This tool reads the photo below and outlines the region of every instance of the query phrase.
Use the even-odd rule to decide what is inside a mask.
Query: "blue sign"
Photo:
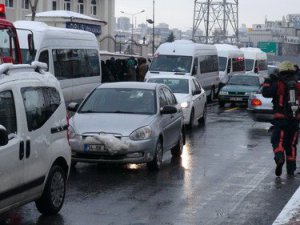
[[[82,30],[88,31],[94,33],[96,35],[101,35],[101,27],[100,25],[96,25],[80,23],[70,22],[66,22],[66,28]]]

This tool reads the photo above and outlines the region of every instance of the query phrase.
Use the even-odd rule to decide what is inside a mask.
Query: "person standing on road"
[[[298,78],[294,66],[294,64],[288,61],[284,61],[279,66],[279,74],[271,74],[270,77],[265,80],[262,90],[262,95],[267,98],[272,98],[273,108],[273,125],[274,125],[272,133],[271,141],[273,148],[276,167],[275,172],[276,176],[281,176],[284,163],[286,162],[287,176],[292,178],[296,169],[296,158],[297,152],[298,134],[300,115],[299,105],[300,99],[300,84],[296,83]]]

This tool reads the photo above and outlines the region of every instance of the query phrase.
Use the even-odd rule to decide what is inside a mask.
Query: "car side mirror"
[[[5,127],[1,125],[0,126],[0,146],[4,146],[8,144],[8,133]]]
[[[196,95],[201,94],[201,90],[194,90],[192,94],[192,95]]]
[[[165,106],[160,110],[161,114],[173,114],[177,112],[177,108],[174,106],[169,105]]]
[[[79,106],[79,104],[75,102],[73,102],[69,103],[69,105],[67,106],[67,110],[72,112],[76,112]]]

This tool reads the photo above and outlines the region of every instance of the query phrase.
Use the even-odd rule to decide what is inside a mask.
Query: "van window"
[[[264,70],[268,70],[267,64],[266,60],[258,60],[257,62],[257,66],[259,71]]]
[[[78,78],[83,77],[100,76],[100,67],[99,56],[97,50],[91,49],[56,49],[52,50],[54,69],[55,76],[60,80]]]
[[[201,56],[199,57],[200,63],[200,72],[203,73],[207,73],[219,71],[218,64],[218,56],[216,55],[208,55],[206,56]]]
[[[17,132],[17,125],[16,114],[15,105],[12,92],[10,91],[2,91],[4,92],[0,92],[0,124],[6,128],[8,132],[8,134],[15,133]]]
[[[23,101],[25,108],[28,128],[29,132],[35,130],[43,126],[45,123],[57,109],[61,103],[59,92],[55,88],[47,87],[27,87],[21,89]]]
[[[38,61],[45,63],[48,65],[48,67],[47,72],[49,70],[49,57],[48,50],[45,50],[41,52],[39,57]]]
[[[232,70],[233,72],[244,71],[245,69],[245,63],[244,58],[233,58],[232,61]]]
[[[174,72],[180,72],[189,73],[191,72],[192,60],[192,56],[185,56],[165,55],[158,55],[157,57],[153,58],[153,60],[152,62],[149,70],[151,71],[155,71]]]
[[[219,71],[225,71],[227,66],[227,58],[225,57],[218,57],[219,63]]]
[[[246,59],[245,62],[245,70],[248,71],[252,71],[254,66],[254,60],[252,59]]]

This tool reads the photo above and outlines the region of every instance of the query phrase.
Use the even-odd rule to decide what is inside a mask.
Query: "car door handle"
[[[19,147],[19,158],[21,161],[24,157],[24,141],[21,141]]]
[[[30,140],[27,140],[26,143],[26,158],[29,158],[31,150]]]

